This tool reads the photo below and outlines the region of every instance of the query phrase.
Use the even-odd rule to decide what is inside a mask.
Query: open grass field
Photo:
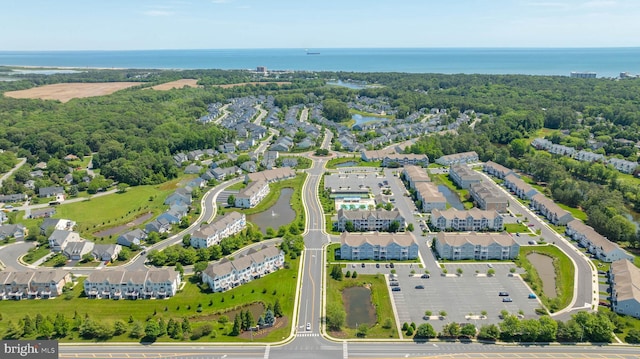
[[[182,177],[159,185],[152,185],[131,187],[124,193],[117,193],[103,196],[79,202],[61,205],[56,208],[55,218],[67,218],[77,222],[77,229],[83,238],[94,238],[94,233],[110,228],[128,223],[147,212],[152,212],[157,215],[163,212],[166,207],[163,203],[166,197],[179,186],[178,185]],[[104,243],[110,243],[107,236]],[[111,242],[115,243],[116,238],[112,238]]]
[[[346,288],[356,286],[368,286],[371,290],[371,301],[376,311],[377,323],[370,325],[366,338],[398,338],[397,328],[390,298],[390,294],[383,275],[358,275],[357,279],[349,278],[345,278],[341,281],[336,281],[328,276],[326,281],[327,285],[327,307],[335,303],[344,306],[342,295],[342,291]],[[341,338],[356,338],[356,328],[348,328],[345,324],[340,332],[331,332],[330,335]],[[383,327],[387,320],[391,320],[391,328],[386,328]]]
[[[151,89],[155,90],[164,91],[176,88],[181,89],[179,88],[188,87],[203,87],[197,84],[198,79],[180,79],[182,80],[178,80],[165,83],[157,85],[151,87]]]
[[[110,324],[118,320],[128,323],[130,319],[143,323],[150,318],[163,318],[166,322],[171,318],[182,321],[183,317],[189,318],[193,329],[206,323],[213,324],[218,334],[216,338],[204,337],[199,341],[242,341],[242,338],[226,336],[227,331],[231,328],[230,323],[224,324],[216,322],[218,315],[227,311],[238,309],[253,303],[273,304],[278,299],[285,317],[291,318],[294,304],[299,260],[292,260],[289,269],[283,269],[223,293],[205,293],[187,277],[184,289],[174,297],[163,300],[121,300],[89,299],[83,296],[83,279],[81,278],[71,292],[55,299],[41,300],[2,301],[2,309],[3,319],[0,323],[0,333],[4,333],[9,321],[16,323],[28,313],[33,319],[38,313],[44,316],[62,313],[70,321],[76,313],[80,319],[88,314],[91,319],[101,323]],[[254,338],[254,341],[272,341],[279,340],[289,332],[289,326],[283,326],[260,338]],[[77,331],[73,331],[69,337],[60,340],[64,342],[85,341],[78,337]],[[113,341],[138,341],[129,337],[128,333],[113,338]],[[163,335],[157,341],[176,341]],[[232,323],[234,316],[229,316]],[[200,304],[201,312],[197,311]],[[55,314],[51,311],[55,307]]]
[[[25,90],[5,92],[4,95],[8,97],[20,99],[32,99],[55,100],[65,103],[75,98],[81,98],[108,95],[120,90],[135,86],[141,85],[141,82],[109,82],[105,83],[65,83],[46,85]]]
[[[568,306],[572,300],[574,284],[574,273],[575,269],[568,256],[558,248],[552,245],[545,246],[521,246],[519,256],[515,263],[527,271],[522,277],[539,297],[545,305],[550,311],[555,312]],[[556,277],[556,298],[550,299],[542,293],[542,282],[535,268],[527,259],[527,255],[531,253],[537,253],[549,256],[553,258],[553,264]]]

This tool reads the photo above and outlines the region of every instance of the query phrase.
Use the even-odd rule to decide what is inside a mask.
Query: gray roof
[[[408,247],[414,245],[418,245],[414,235],[410,232],[398,233],[381,233],[377,232],[363,233],[355,233],[343,232],[340,237],[342,245],[348,245],[352,247],[358,247],[365,243],[375,246],[377,245],[382,246],[387,246],[392,243],[394,243],[402,247]]]

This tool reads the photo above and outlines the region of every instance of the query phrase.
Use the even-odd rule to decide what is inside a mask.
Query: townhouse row
[[[225,258],[217,262],[209,264],[202,274],[202,281],[207,284],[213,292],[222,292],[233,288],[278,270],[284,266],[284,252],[275,246],[263,246],[260,250],[251,249],[244,255],[232,260]]]
[[[62,294],[65,285],[72,282],[72,278],[70,272],[56,269],[50,270],[26,271],[17,272],[7,271],[0,272],[0,299],[5,300],[9,299],[13,300],[30,299],[34,299],[38,298],[43,299],[53,298]]]
[[[90,274],[84,282],[84,291],[86,296],[91,299],[101,298],[104,299],[162,299],[172,297],[175,295],[181,283],[181,278],[179,273],[172,269],[150,269],[135,271],[115,270],[95,271]]]

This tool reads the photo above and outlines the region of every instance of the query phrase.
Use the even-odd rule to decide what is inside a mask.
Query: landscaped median
[[[569,306],[573,296],[575,268],[569,257],[554,245],[548,245],[544,246],[521,246],[519,256],[515,261],[518,266],[523,268],[526,272],[522,277],[541,300],[544,305],[553,313]],[[539,275],[535,266],[528,260],[527,256],[535,253],[550,257],[552,260],[555,276],[555,293],[545,293],[543,290],[543,280]]]

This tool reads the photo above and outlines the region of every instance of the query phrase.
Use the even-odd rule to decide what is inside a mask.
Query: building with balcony
[[[415,237],[411,232],[397,233],[381,233],[377,232],[361,233],[355,233],[343,232],[340,237],[341,245],[339,255],[341,260],[379,260],[383,261],[394,260],[409,260],[418,258],[418,244]]]
[[[190,241],[191,246],[195,248],[207,248],[213,245],[219,244],[221,240],[236,234],[240,232],[246,228],[246,218],[245,214],[238,212],[229,212],[223,216],[215,219],[212,223],[203,225],[192,234]]]
[[[480,183],[482,179],[481,175],[477,173],[466,165],[455,164],[451,166],[449,172],[449,176],[455,184],[464,189],[469,189],[472,184]]]
[[[348,222],[352,222],[354,232],[379,231],[387,231],[392,222],[398,222],[399,227],[398,230],[403,231],[406,226],[406,222],[404,218],[397,209],[389,211],[381,209],[375,210],[351,210],[339,209],[336,218],[335,216],[334,226],[336,230],[341,232],[345,231]]]
[[[467,259],[482,260],[508,260],[515,259],[519,253],[519,245],[508,233],[483,233],[469,232],[465,233],[443,232],[439,232],[434,241],[434,246],[440,259],[455,260],[463,260]]]
[[[220,292],[228,290],[278,270],[284,265],[284,252],[278,248],[273,246],[269,247],[265,246],[258,250],[252,249],[245,254],[233,260],[225,258],[215,263],[211,263],[202,274],[202,281],[207,284],[213,292]]]
[[[443,211],[435,209],[431,213],[431,224],[432,228],[442,231],[448,230],[461,231],[502,231],[504,226],[502,216],[496,211],[488,211],[475,208],[468,210],[458,210],[453,207]]]

